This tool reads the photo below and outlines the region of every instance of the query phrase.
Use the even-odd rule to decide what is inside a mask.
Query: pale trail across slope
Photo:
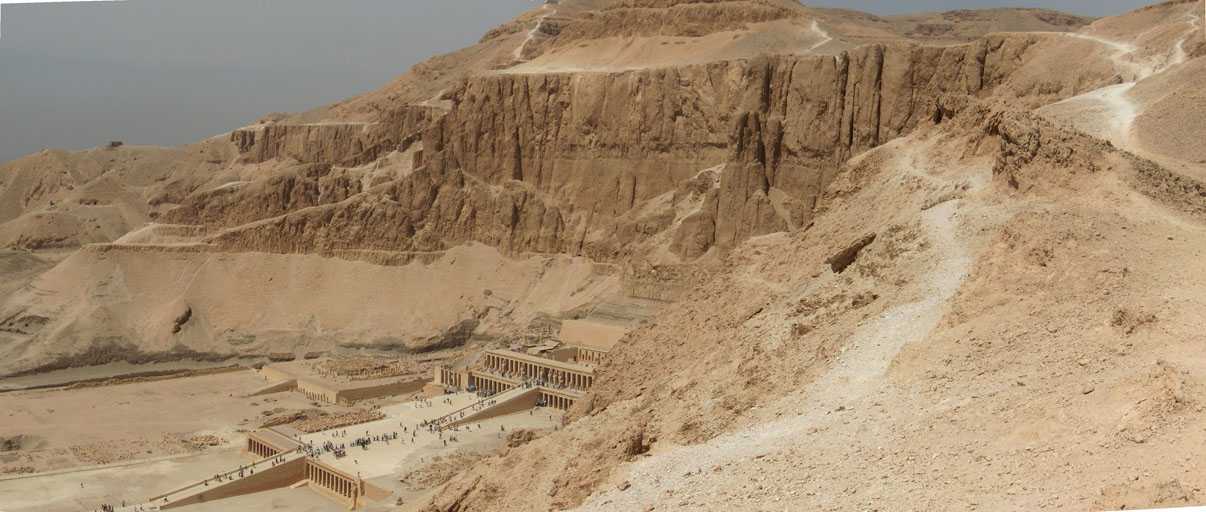
[[[806,52],[811,52],[828,43],[833,40],[832,36],[825,30],[821,28],[816,20],[813,20],[810,26],[810,30],[818,36],[821,39],[806,49]]]
[[[1187,12],[1186,17],[1190,27],[1185,35],[1176,43],[1173,61],[1177,64],[1183,63],[1188,59],[1188,55],[1185,49],[1185,44],[1195,31],[1202,30],[1202,18],[1196,14]],[[1206,2],[1203,2],[1204,8],[1206,8]]]
[[[1140,112],[1139,106],[1130,98],[1129,93],[1138,82],[1168,70],[1185,62],[1187,57],[1184,47],[1185,43],[1200,27],[1201,19],[1197,14],[1189,13],[1184,17],[1189,28],[1176,43],[1164,62],[1140,61],[1135,58],[1139,48],[1133,43],[1117,41],[1082,33],[1064,34],[1069,37],[1092,41],[1104,46],[1112,51],[1110,58],[1116,69],[1123,73],[1125,82],[1104,87],[1066,99],[1049,106],[1055,108],[1073,106],[1078,106],[1091,111],[1094,104],[1103,109],[1104,119],[1096,120],[1104,123],[1105,133],[1097,133],[1118,146],[1130,150],[1135,150],[1131,134],[1133,124]],[[1084,128],[1094,133],[1095,123],[1089,121]]]
[[[716,438],[703,444],[675,447],[623,467],[629,486],[624,489],[605,489],[591,496],[580,511],[633,510],[664,500],[677,502],[694,492],[715,493],[723,485],[742,484],[737,474],[726,470],[722,475],[703,471],[707,468],[750,461],[760,456],[807,442],[810,432],[836,420],[830,413],[840,407],[865,408],[890,386],[886,374],[891,363],[906,345],[923,341],[938,324],[955,294],[970,271],[974,259],[963,241],[958,238],[957,219],[964,201],[957,199],[944,202],[920,213],[920,225],[929,243],[930,263],[917,281],[914,301],[889,308],[877,317],[867,320],[852,334],[841,356],[824,375],[807,387],[799,415],[776,420]],[[949,188],[952,184],[923,170],[931,166],[910,141],[901,139],[878,148],[896,155],[894,174],[898,180],[926,182],[933,191]],[[973,188],[986,186],[991,171],[985,168],[968,170]],[[888,187],[904,187],[905,183],[888,183]],[[693,470],[699,470],[695,479],[690,476]],[[666,495],[668,490],[676,491],[673,496]]]
[[[513,54],[515,60],[523,60],[523,53],[529,43],[534,39],[541,28],[545,20],[551,15],[555,14],[555,10],[547,3],[541,5],[542,10],[549,11],[539,17],[535,26],[529,30],[525,39],[514,51]]]
[[[700,444],[672,448],[620,468],[629,483],[626,489],[603,489],[590,497],[580,510],[624,510],[688,499],[694,493],[715,495],[715,489],[752,479],[750,475],[743,477],[726,469],[722,476],[715,476],[705,468],[741,463],[794,445],[807,444],[809,432],[834,420],[830,413],[839,407],[862,408],[891,386],[885,374],[900,350],[911,343],[922,342],[937,325],[969,271],[974,258],[958,235],[956,218],[966,200],[950,200],[920,213],[920,222],[930,243],[934,261],[921,277],[919,300],[891,308],[860,326],[852,335],[843,354],[833,367],[807,388],[800,415],[771,421]],[[1134,45],[1076,33],[1070,37],[1092,40],[1113,50],[1111,57],[1120,69],[1132,72],[1128,83],[1102,88],[1077,97],[1081,101],[1091,100],[1107,104],[1114,122],[1112,130],[1126,134],[1139,108],[1125,95],[1136,82],[1183,62],[1176,53],[1162,65],[1136,62],[1130,57],[1138,51]],[[910,145],[890,143],[877,150],[898,153],[897,174],[901,179],[918,178],[935,188],[942,186],[942,179],[924,172],[929,165]],[[989,171],[970,173],[975,188],[987,186]],[[1194,29],[1198,18],[1192,17]]]

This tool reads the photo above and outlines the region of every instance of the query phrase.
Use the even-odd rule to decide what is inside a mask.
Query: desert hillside
[[[34,154],[0,167],[0,375],[109,363],[373,349],[411,354],[476,344],[500,345],[543,326],[582,319],[628,331],[560,429],[476,462],[410,508],[435,511],[745,509],[839,510],[899,508],[933,510],[1094,509],[1201,503],[1206,477],[1198,473],[1206,396],[1206,362],[1198,345],[1206,237],[1206,183],[1203,2],[1177,0],[1098,20],[1038,9],[996,9],[884,17],[781,0],[565,0],[544,4],[485,34],[477,45],[421,63],[381,90],[302,113],[267,115],[259,122],[181,148],[122,147]]]
[[[934,116],[944,95],[996,95],[1038,104],[1075,95],[1112,80],[1112,62],[1090,41],[1053,34],[1001,34],[954,46],[921,46],[902,36],[870,46],[829,31],[829,18],[791,2],[565,2],[547,5],[487,34],[478,45],[424,63],[380,91],[301,115],[268,115],[258,123],[182,148],[116,147],[76,153],[44,152],[5,165],[0,233],[7,248],[75,253],[35,282],[31,270],[13,275],[28,284],[9,295],[0,308],[6,372],[107,362],[112,359],[318,351],[361,345],[423,347],[447,344],[447,334],[472,323],[479,338],[500,338],[522,331],[536,318],[577,316],[600,304],[621,304],[618,324],[632,326],[694,285],[693,277],[751,236],[801,229],[812,222],[819,198],[846,159],[916,129]],[[326,282],[340,275],[341,297],[366,297],[357,283],[380,271],[400,279],[443,262],[456,274],[486,273],[463,292],[417,287],[379,303],[389,320],[350,321],[307,295],[308,282],[283,287],[268,281],[273,270],[308,265]],[[554,280],[570,291],[557,297],[524,298],[541,286],[527,277],[500,276],[495,269],[524,259],[537,269],[558,265],[558,254],[579,259],[584,270]],[[1055,74],[1048,46],[1083,57],[1079,74]],[[283,313],[234,313],[227,302],[271,303]],[[447,252],[465,244],[481,244],[480,258],[457,258]]]

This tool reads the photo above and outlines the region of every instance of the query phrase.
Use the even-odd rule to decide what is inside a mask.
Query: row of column
[[[458,374],[448,367],[439,367],[440,377],[438,384],[446,385],[456,387],[462,387],[459,381]]]
[[[333,491],[340,495],[350,499],[357,495],[358,491],[357,483],[352,480],[334,473],[314,464],[307,464],[307,478],[310,482]]]
[[[588,390],[593,383],[593,376],[572,372],[553,369],[552,371],[556,372],[561,375],[556,375],[558,381],[562,383],[567,387],[580,390]]]
[[[478,390],[484,391],[492,395],[509,390],[514,387],[514,386],[480,376],[473,376],[473,380]]]
[[[541,393],[546,406],[556,408],[562,410],[567,410],[574,404],[575,400],[555,395],[545,393]]]
[[[302,390],[302,392],[307,398],[311,400],[318,401],[329,402],[326,395],[322,393],[306,390]]]
[[[266,458],[274,455],[279,452],[270,446],[255,439],[249,436],[248,439],[248,444],[247,448],[248,452],[260,458]]]
[[[504,357],[493,354],[487,354],[485,366],[504,375],[513,375],[520,380],[524,378],[537,379],[543,379],[545,382],[581,390],[588,390],[593,383],[593,376],[591,375]]]
[[[579,363],[598,364],[604,359],[605,352],[579,347],[577,353],[576,358]]]

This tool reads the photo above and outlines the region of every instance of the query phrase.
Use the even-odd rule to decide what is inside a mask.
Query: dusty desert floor
[[[292,390],[253,397],[244,396],[266,384],[254,370],[244,369],[202,376],[69,389],[14,391],[0,394],[0,438],[6,440],[6,451],[0,454],[4,472],[0,479],[0,499],[5,511],[56,512],[94,509],[101,504],[141,503],[149,497],[237,467],[252,460],[241,450],[247,433],[280,411],[319,410],[335,415],[357,408],[317,403]],[[562,412],[542,409],[487,420],[440,434],[423,430],[390,443],[377,443],[367,450],[352,448],[342,460],[326,453],[324,461],[350,473],[360,474],[371,483],[394,492],[390,510],[399,505],[417,506],[430,491],[426,483],[451,476],[448,469],[493,454],[509,443],[508,434],[518,429],[553,430],[561,424]],[[370,401],[387,417],[377,421],[304,435],[301,440],[319,445],[328,440],[348,440],[332,432],[346,432],[351,436],[412,432],[418,424],[473,403],[479,399],[468,392],[422,401],[406,401],[406,397],[391,397]],[[189,510],[280,510],[321,511],[342,509],[338,505],[308,490],[287,488],[193,506]]]
[[[252,371],[240,370],[221,374],[86,388],[22,391],[0,394],[0,410],[4,417],[0,425],[0,439],[19,439],[20,450],[0,454],[3,472],[17,472],[19,468],[31,468],[37,472],[122,462],[155,457],[196,453],[215,443],[219,448],[241,442],[240,431],[256,427],[265,412],[279,408],[298,409],[313,407],[302,395],[285,394],[247,399],[240,396],[264,384]],[[197,440],[206,447],[195,446],[190,440]]]

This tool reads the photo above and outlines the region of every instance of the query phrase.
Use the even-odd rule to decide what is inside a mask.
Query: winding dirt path
[[[1166,55],[1162,62],[1156,59],[1139,60],[1136,56],[1139,49],[1134,43],[1108,39],[1084,33],[1070,33],[1065,36],[1097,42],[1111,51],[1110,58],[1125,82],[1100,88],[1072,97],[1042,108],[1039,112],[1049,116],[1068,120],[1085,132],[1105,138],[1117,146],[1137,154],[1142,152],[1135,142],[1132,133],[1134,122],[1144,108],[1133,99],[1130,93],[1137,83],[1182,64],[1188,59],[1183,45],[1199,30],[1201,19],[1197,14],[1189,13],[1184,18],[1189,27]]]
[[[822,39],[806,49],[806,52],[812,52],[830,42],[833,40],[832,36],[825,30],[821,28],[816,20],[813,20],[810,26],[810,30]]]
[[[529,43],[535,38],[542,26],[545,20],[556,12],[547,2],[541,6],[542,10],[549,11],[539,17],[535,26],[529,30],[525,39],[513,52],[513,56],[516,61],[524,61],[523,53]]]
[[[842,354],[825,374],[806,388],[803,403],[792,404],[802,413],[713,439],[703,444],[674,447],[620,469],[629,484],[624,490],[608,488],[591,496],[580,511],[639,510],[650,505],[673,508],[684,499],[697,499],[696,505],[728,503],[730,498],[748,491],[747,484],[766,484],[777,477],[769,477],[756,467],[758,458],[796,446],[810,446],[812,432],[834,428],[847,417],[831,413],[836,410],[871,410],[876,402],[890,402],[895,389],[887,379],[888,367],[906,345],[922,342],[939,323],[949,303],[969,273],[974,259],[965,242],[959,238],[958,219],[964,201],[956,198],[919,213],[918,223],[930,243],[927,250],[930,262],[917,279],[912,295],[916,300],[892,307],[865,322],[852,334]],[[935,191],[954,183],[926,171],[930,166],[919,153],[901,144],[883,149],[897,153],[895,174],[901,179],[921,177]],[[723,474],[706,470],[725,466]],[[837,453],[843,447],[830,447]],[[871,422],[871,429],[882,428]]]

